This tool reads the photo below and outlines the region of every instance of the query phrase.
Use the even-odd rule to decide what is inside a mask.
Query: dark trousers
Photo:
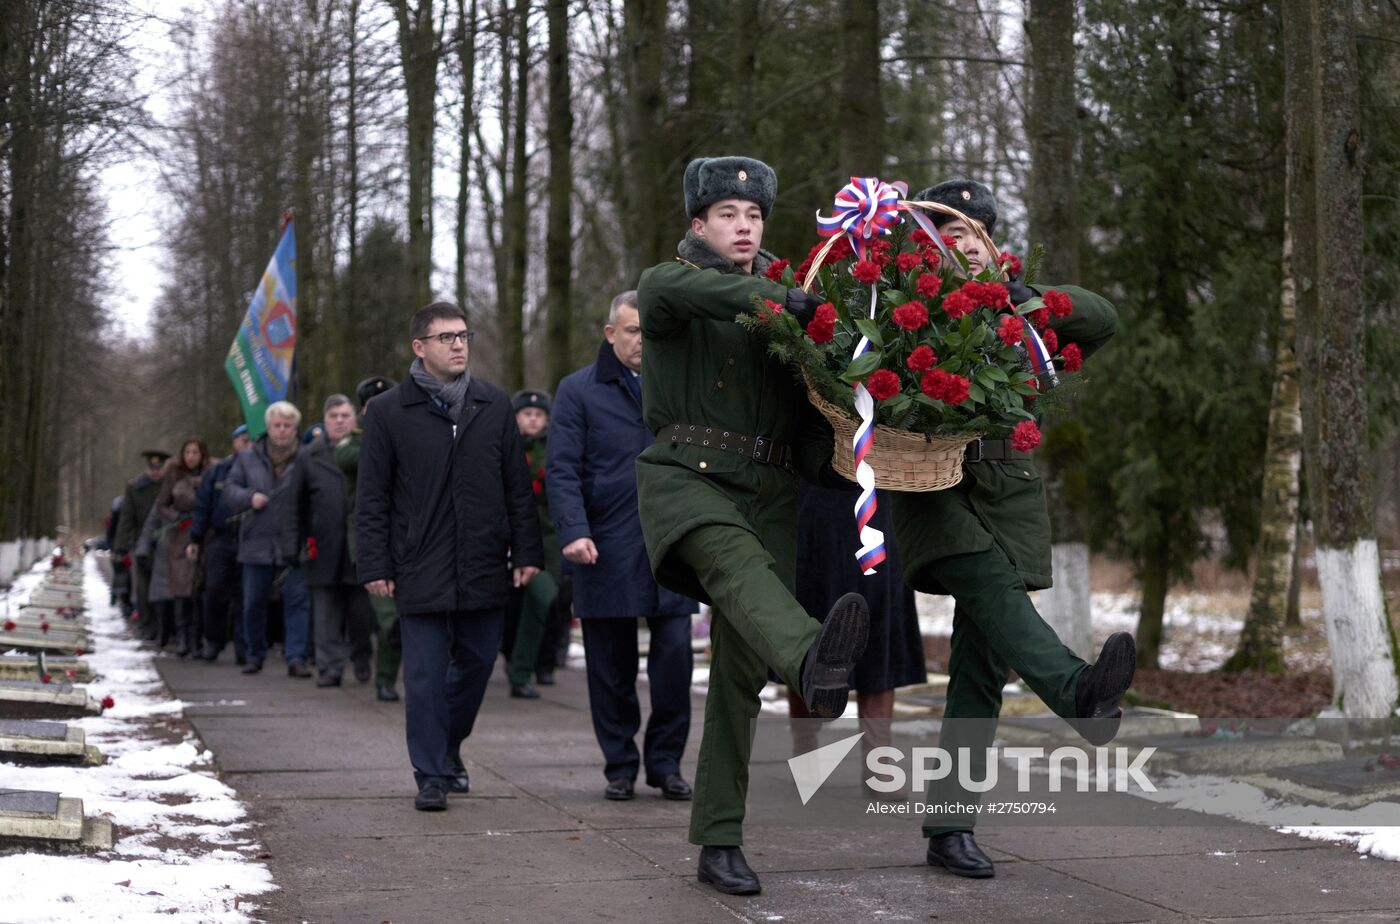
[[[149,586],[151,581],[153,567],[151,558],[147,556],[133,557],[133,569],[135,581],[136,609],[138,617],[137,634],[142,638],[153,640],[157,637],[159,622],[149,599]]]
[[[639,666],[637,620],[624,618],[582,618],[590,708],[595,734],[605,758],[605,776],[610,780],[636,778],[641,762],[634,738],[640,726],[641,717],[636,685]],[[649,617],[650,645],[647,662],[651,709],[642,747],[648,785],[658,785],[665,774],[678,773],[690,726],[690,686],[693,664],[690,616]]]
[[[400,615],[399,627],[402,649],[407,747],[418,787],[434,780],[446,786],[460,757],[461,744],[470,735],[486,690],[501,641],[504,619],[504,607],[486,610],[460,610],[443,613]]]
[[[986,749],[993,745],[1004,685],[1011,670],[1060,717],[1075,716],[1075,689],[1085,662],[1064,645],[1051,627],[1039,616],[1014,565],[998,544],[986,551],[945,557],[929,566],[937,580],[956,599],[944,724],[938,745],[952,756],[950,774],[929,784],[926,803],[973,805],[980,801],[980,794],[959,786],[959,750],[967,747],[968,769],[961,772],[972,782],[986,779]],[[922,834],[928,837],[959,830],[971,831],[976,824],[976,813],[957,814],[929,815]]]
[[[361,586],[354,583],[312,587],[312,615],[316,665],[321,676],[338,677],[342,675],[347,658],[357,665],[368,664],[372,650],[370,639],[374,621],[374,614],[370,606],[368,592]]]
[[[299,567],[290,567],[245,563],[242,567],[245,630],[247,642],[247,658],[251,663],[262,664],[266,657],[268,646],[268,604],[274,582],[280,575],[284,632],[283,648],[286,663],[306,662],[308,657],[308,631],[310,606],[304,575]]]
[[[231,633],[236,657],[245,657],[246,645],[243,620],[241,567],[237,559],[238,547],[236,535],[215,534],[202,545],[205,572],[203,598],[205,639],[214,653],[221,652]]]

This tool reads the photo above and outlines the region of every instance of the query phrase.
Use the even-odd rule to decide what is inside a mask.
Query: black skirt
[[[802,483],[799,496],[796,598],[815,619],[824,620],[834,601],[847,592],[862,593],[870,607],[870,632],[865,652],[854,668],[852,685],[858,692],[873,693],[926,682],[926,667],[913,590],[905,583],[903,571],[893,540],[893,529],[884,494],[877,494],[877,511],[870,524],[884,533],[887,557],[874,575],[863,576],[855,556],[860,546],[853,510],[860,489],[833,490]]]

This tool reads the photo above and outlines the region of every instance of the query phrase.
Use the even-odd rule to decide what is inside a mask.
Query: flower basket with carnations
[[[1022,269],[1016,257],[1000,253],[975,221],[940,203],[903,200],[903,187],[855,177],[837,198],[836,216],[818,220],[826,241],[814,247],[798,268],[782,260],[770,267],[770,278],[808,290],[823,300],[805,326],[774,302],[762,302],[740,322],[765,336],[773,353],[801,370],[812,401],[836,430],[835,469],[853,480],[863,458],[874,469],[874,486],[907,491],[941,490],[959,483],[964,446],[978,437],[1010,438],[1015,448],[1028,452],[1040,442],[1033,406],[1056,380],[1055,360],[1072,372],[1079,367],[1077,347],[1069,343],[1061,351],[1048,321],[1073,311],[1068,295],[1051,290],[1013,307],[1005,281]],[[978,233],[989,265],[979,272],[958,249],[956,240],[941,237],[926,213],[937,211],[960,218]],[[865,427],[871,432],[867,444],[856,437]]]

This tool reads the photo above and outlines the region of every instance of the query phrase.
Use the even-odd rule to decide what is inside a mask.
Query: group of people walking
[[[890,718],[895,688],[925,679],[913,591],[951,594],[956,602],[947,716],[995,719],[1009,670],[1096,744],[1112,737],[1136,656],[1130,635],[1113,635],[1091,667],[1063,645],[1038,615],[1026,593],[1049,585],[1049,528],[1042,485],[1029,456],[1004,441],[979,441],[958,487],[937,493],[883,495],[879,507],[892,554],[876,577],[863,577],[855,559],[851,509],[856,489],[832,468],[832,430],[766,345],[734,321],[759,298],[780,304],[805,327],[819,300],[766,278],[773,257],[760,244],[778,182],[768,165],[748,157],[698,158],[686,168],[682,189],[690,223],[674,259],[643,272],[638,288],[613,298],[595,360],[562,380],[554,397],[536,389],[509,395],[471,371],[469,320],[458,305],[437,300],[413,314],[408,333],[415,359],[401,383],[371,377],[357,387],[358,409],[342,394],[327,399],[320,431],[301,441],[299,411],[285,401],[267,407],[263,436],[234,431],[234,455],[214,462],[200,439],[187,440],[174,460],[153,451],[120,505],[112,549],[133,562],[140,630],[156,643],[215,660],[231,636],[244,673],[258,673],[267,659],[267,603],[279,589],[288,674],[309,677],[313,654],[319,685],[338,686],[347,663],[367,682],[376,656],[379,699],[393,700],[401,651],[408,751],[419,810],[438,811],[471,787],[464,754],[497,658],[504,653],[511,697],[531,701],[552,680],[571,617],[581,622],[591,717],[602,755],[605,799],[631,800],[639,777],[667,799],[693,800],[689,839],[701,847],[697,878],[726,893],[755,894],[761,887],[742,850],[749,759],[761,690],[772,675],[787,685],[793,716],[839,717],[854,686],[861,718]],[[702,601],[710,606],[710,673],[694,788],[681,772],[691,715],[692,620]],[[972,816],[925,828],[928,862],[963,876],[990,877],[994,867],[974,842]],[[1075,341],[1086,356],[1112,338],[1117,318],[1109,302],[1080,288],[1056,286],[1074,299],[1073,315],[1053,322],[1061,342]],[[993,233],[997,206],[986,186],[956,179],[914,197],[952,205]],[[978,271],[990,258],[962,219],[933,216]],[[638,692],[638,620],[647,621],[650,715],[643,733]],[[1015,304],[1036,296],[1038,289],[1014,279],[1007,285]],[[194,606],[197,567],[203,567],[203,606]]]

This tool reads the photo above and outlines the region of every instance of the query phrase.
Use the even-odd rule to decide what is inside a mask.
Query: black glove
[[[1022,282],[1018,276],[1011,276],[1002,284],[1007,288],[1012,304],[1018,306],[1034,298],[1038,297],[1038,293]]]
[[[823,299],[808,293],[799,288],[792,288],[787,290],[784,306],[785,310],[797,320],[803,330],[807,330],[808,325],[814,316],[816,308],[824,303]]]

